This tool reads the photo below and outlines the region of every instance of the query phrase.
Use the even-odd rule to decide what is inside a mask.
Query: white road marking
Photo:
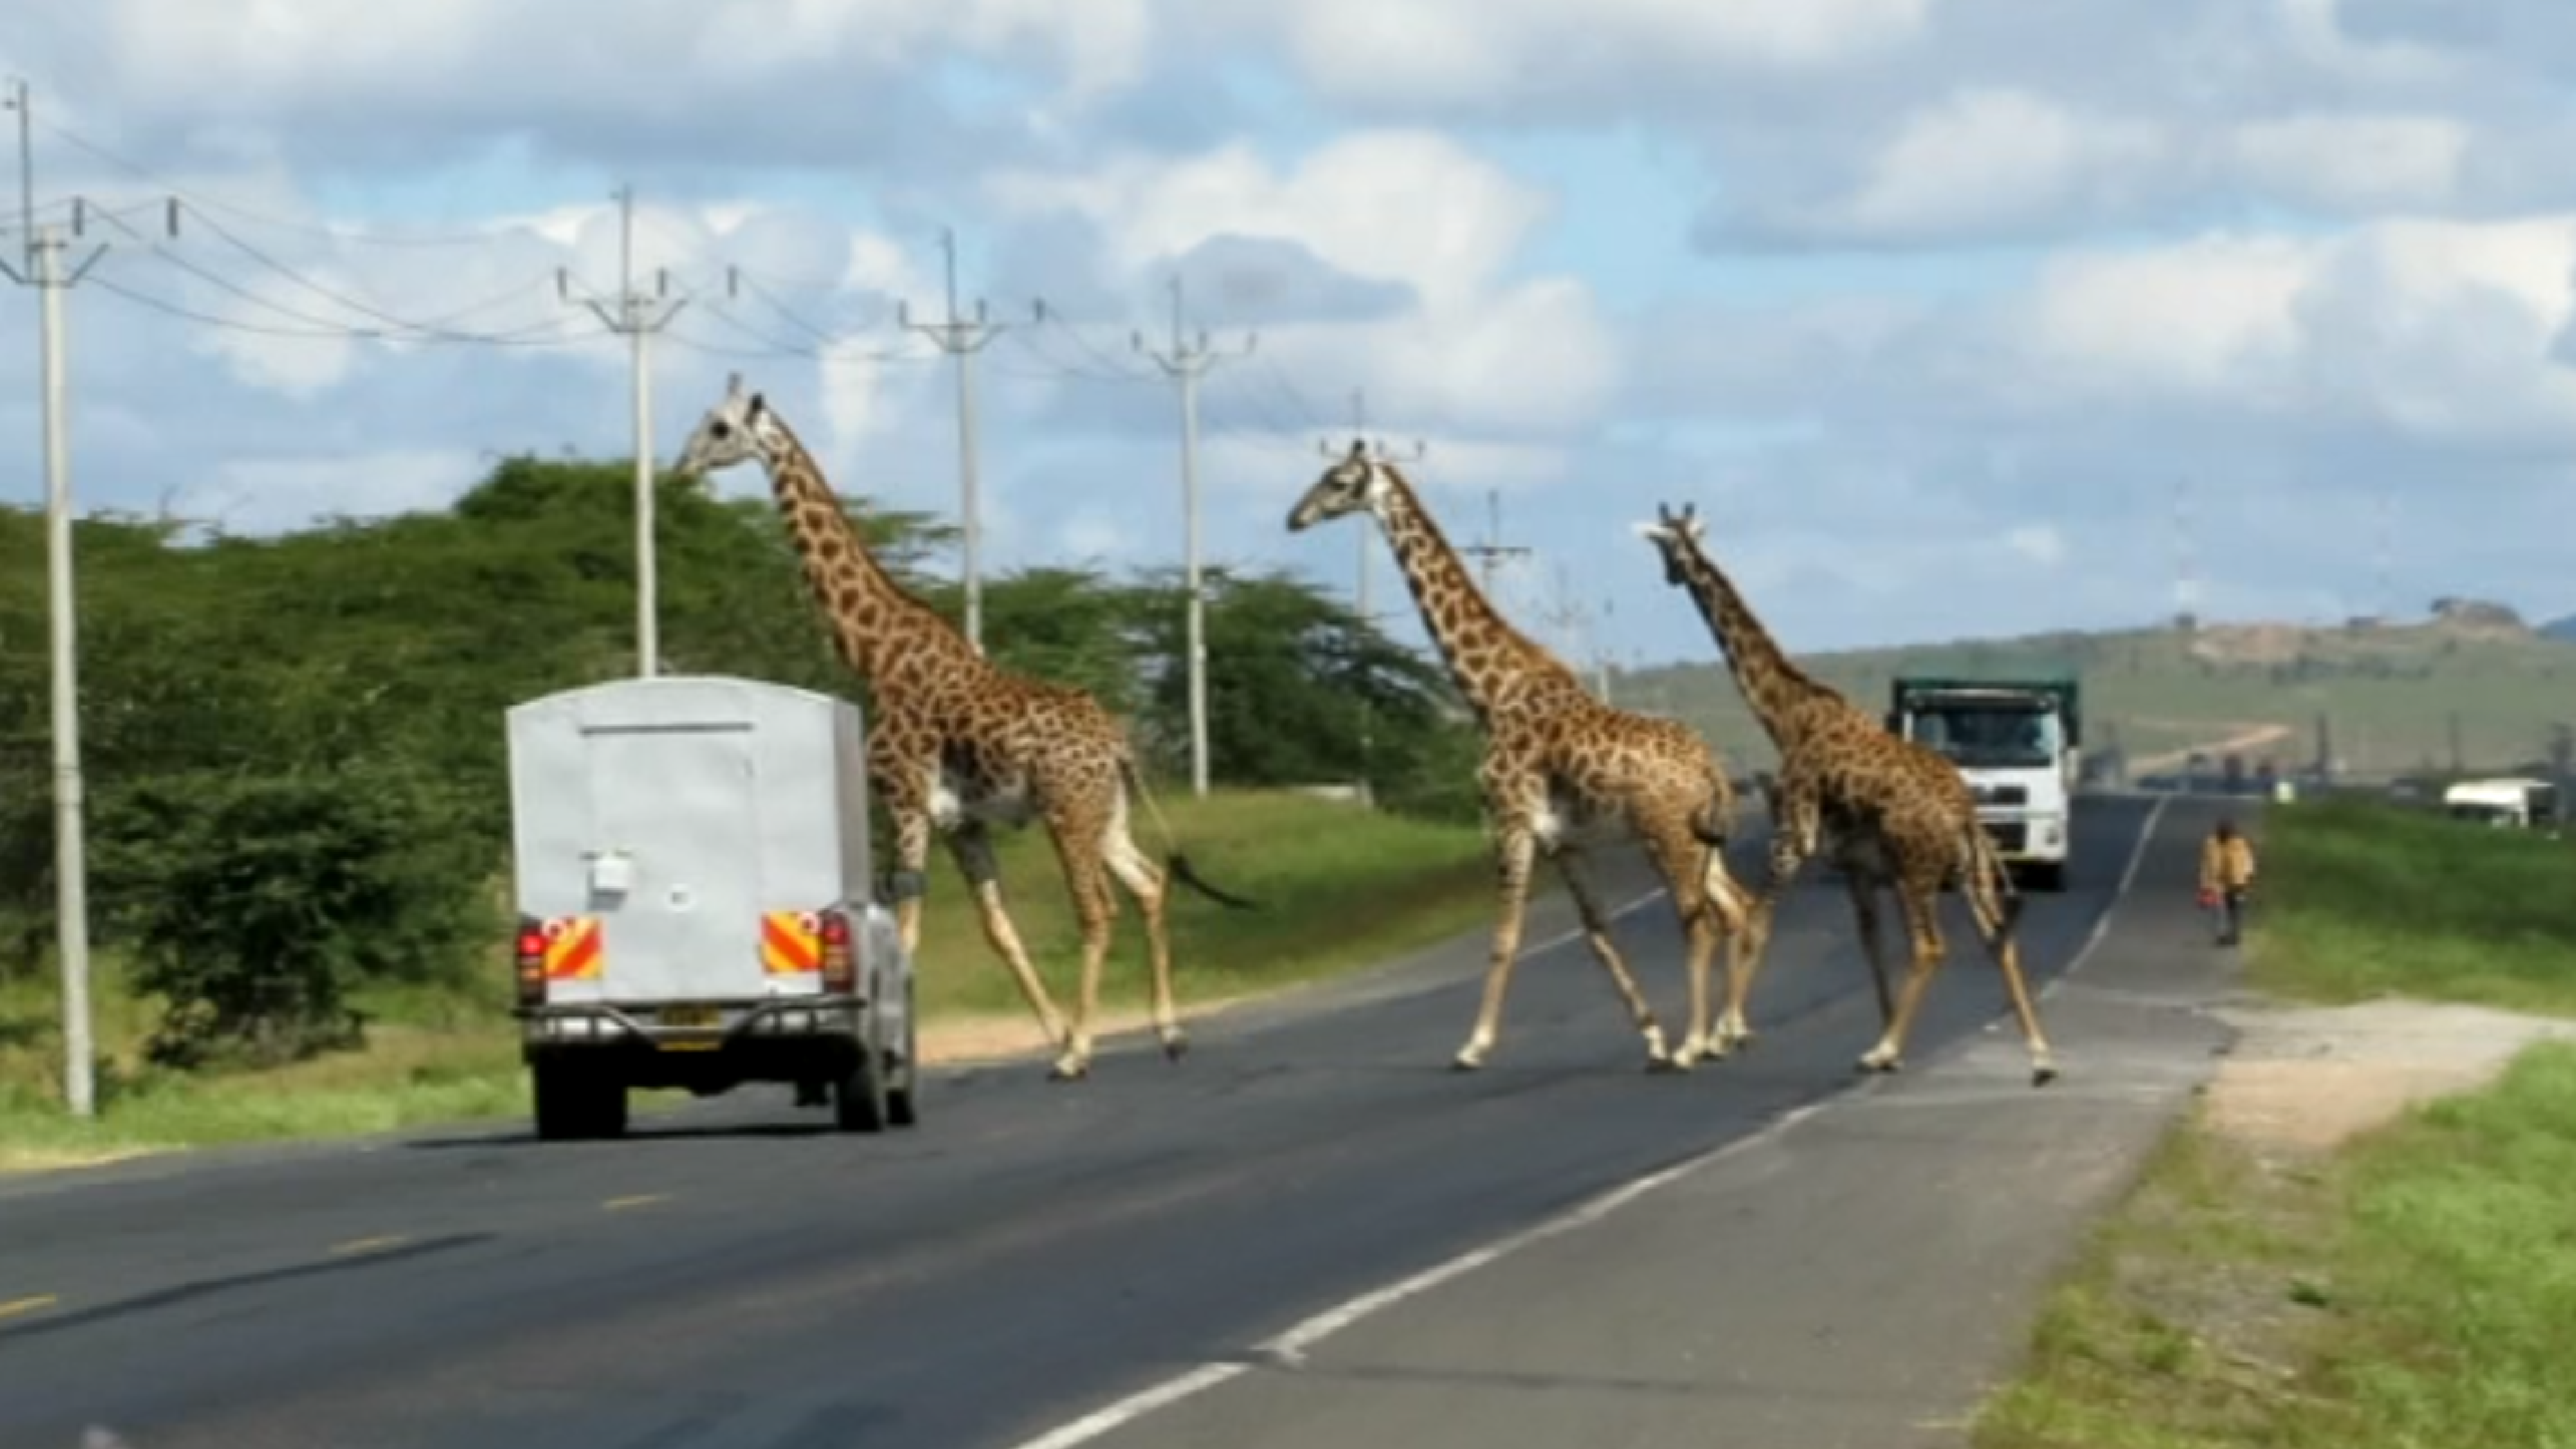
[[[1111,1404],[1014,1447],[1018,1449],[1071,1449],[1115,1430],[1158,1409],[1191,1396],[1250,1370],[1248,1365],[1236,1363],[1209,1363]]]
[[[1777,1116],[1757,1132],[1617,1186],[1560,1215],[1477,1247],[1422,1271],[1319,1312],[1253,1347],[1256,1354],[1293,1369],[1316,1344],[1370,1317],[1539,1242],[1588,1227],[1658,1189],[1736,1155],[1773,1142],[1825,1108],[1884,1086],[1887,1078],[1872,1075]],[[1015,1445],[1011,1449],[1074,1449],[1253,1370],[1253,1363],[1211,1361],[1164,1380]],[[2111,915],[2130,890],[2166,802],[2161,796],[2149,811],[2127,865],[2102,916],[2066,970],[2072,973],[2106,936]],[[1659,889],[1618,908],[1613,917],[1627,915],[1665,894]],[[1578,929],[1530,949],[1534,954],[1582,939]]]
[[[2091,931],[2063,971],[2042,986],[2036,994],[2036,1000],[2045,1001],[2066,981],[2082,968],[2107,936],[2120,906],[2128,898],[2164,811],[2172,796],[2159,794],[2141,826],[2127,862],[2109,901]]]
[[[1655,1190],[1737,1154],[1770,1143],[1835,1100],[1831,1097],[1785,1111],[1756,1133],[1666,1167],[1608,1191],[1567,1212],[1474,1249],[1418,1273],[1315,1314],[1254,1347],[1254,1354],[1294,1367],[1315,1344],[1374,1315],[1539,1242],[1588,1227]],[[1166,1407],[1251,1371],[1254,1365],[1239,1361],[1203,1364],[1016,1445],[1012,1449],[1075,1449]]]

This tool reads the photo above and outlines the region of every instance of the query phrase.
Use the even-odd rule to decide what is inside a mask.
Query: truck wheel
[[[913,1012],[914,990],[910,979],[906,986],[906,1031],[900,1076],[901,1086],[887,1093],[888,1120],[896,1127],[911,1127],[917,1125],[917,1097],[919,1073],[917,1018]]]
[[[539,1140],[574,1140],[621,1135],[627,1126],[626,1093],[622,1083],[572,1062],[553,1060],[540,1062],[531,1067],[535,1128]]]
[[[887,1123],[889,1108],[883,1059],[871,1042],[858,1044],[858,1055],[849,1070],[833,1085],[835,1124],[841,1132],[872,1133],[882,1132]]]

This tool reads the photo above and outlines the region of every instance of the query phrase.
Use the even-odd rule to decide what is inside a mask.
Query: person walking
[[[2222,817],[2202,844],[2199,874],[2199,898],[2201,906],[2216,913],[2216,943],[2222,946],[2238,945],[2241,935],[2243,902],[2256,874],[2256,863],[2250,842],[2237,831],[2231,819]]]

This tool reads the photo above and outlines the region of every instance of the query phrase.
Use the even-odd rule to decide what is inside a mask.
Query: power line
[[[1528,546],[1501,544],[1501,514],[1499,489],[1488,489],[1488,530],[1485,543],[1460,545],[1460,552],[1476,557],[1479,561],[1481,585],[1490,603],[1500,606],[1494,594],[1496,565],[1503,558],[1527,557],[1533,552]]]
[[[907,302],[898,301],[897,325],[929,338],[955,361],[961,509],[961,560],[965,634],[971,648],[982,655],[980,543],[976,409],[973,366],[975,355],[1009,327],[989,320],[984,300],[977,298],[972,322],[960,318],[957,304],[956,247],[953,229],[943,227],[940,236],[945,265],[945,316],[943,321],[914,323]],[[1043,302],[1036,309],[1043,316]]]
[[[66,406],[63,297],[108,250],[100,243],[66,275],[63,266],[68,243],[57,225],[36,222],[32,98],[25,80],[12,80],[6,105],[18,115],[21,206],[30,223],[23,251],[24,272],[0,262],[10,281],[37,290],[40,304],[40,391],[47,504],[48,612],[51,649],[52,756],[56,831],[56,915],[62,995],[65,1103],[74,1117],[89,1118],[96,1113],[84,821],[84,778],[79,736],[77,645]]]
[[[634,190],[630,183],[614,193],[620,208],[620,288],[613,304],[589,296],[580,300],[611,332],[626,334],[630,343],[634,445],[634,483],[638,675],[649,678],[659,673],[657,574],[655,552],[654,470],[650,404],[649,337],[663,328],[687,305],[687,298],[669,299],[667,271],[657,270],[655,294],[650,300],[636,289],[634,275]],[[557,269],[558,295],[570,299],[571,281],[569,268]],[[667,301],[668,306],[655,314],[653,305]]]
[[[1171,280],[1171,343],[1167,352],[1149,349],[1140,330],[1131,336],[1135,350],[1146,355],[1178,384],[1182,423],[1182,477],[1184,501],[1187,661],[1193,792],[1202,799],[1208,793],[1208,767],[1204,593],[1201,577],[1200,516],[1196,461],[1198,427],[1197,394],[1199,380],[1220,363],[1251,354],[1257,344],[1257,333],[1247,333],[1241,353],[1213,351],[1203,328],[1192,343],[1184,337],[1184,281],[1176,271]]]

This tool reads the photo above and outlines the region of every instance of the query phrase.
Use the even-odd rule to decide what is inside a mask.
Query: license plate
[[[712,1006],[674,1006],[664,1008],[660,1017],[662,1026],[678,1028],[712,1028],[720,1023],[720,1011]]]

